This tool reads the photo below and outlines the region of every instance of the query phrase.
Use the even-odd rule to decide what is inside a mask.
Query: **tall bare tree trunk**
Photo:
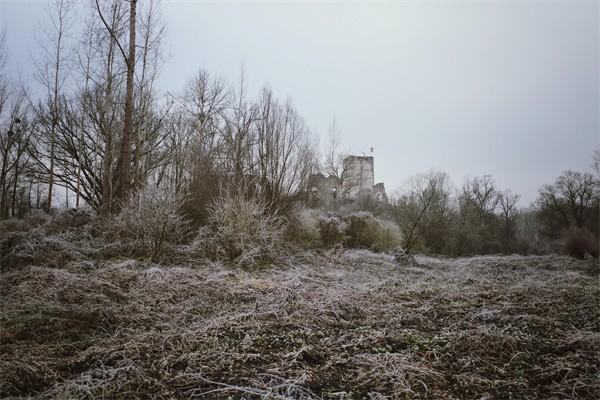
[[[109,25],[102,14],[98,1],[96,0],[96,7],[99,15],[105,27],[110,35],[107,52],[106,79],[106,85],[104,91],[104,98],[103,102],[104,116],[102,124],[103,136],[104,141],[103,146],[102,171],[102,190],[101,211],[108,214],[112,211],[113,199],[113,136],[111,123],[107,120],[108,116],[112,115],[113,109],[112,99],[113,93],[113,66],[115,46],[118,46],[124,56],[122,49],[113,31],[116,24],[118,3],[114,2],[112,4],[111,24]],[[97,152],[97,146],[94,151]]]
[[[78,160],[77,183],[76,208],[80,208],[80,193],[81,183],[82,165],[81,161],[83,154],[84,132],[84,114],[82,113],[80,124],[80,134],[78,154]],[[90,58],[88,54],[87,60],[85,78],[84,93],[88,92],[89,81],[90,77]],[[93,193],[95,193],[95,178],[94,181],[94,188]]]
[[[81,183],[80,185],[81,177],[81,161],[78,157],[77,181],[76,192],[76,200],[75,207],[79,209],[80,201],[80,189]],[[81,156],[81,144],[79,147],[79,156],[80,158]],[[80,135],[83,136],[83,133]],[[80,141],[81,143],[81,138]]]
[[[50,211],[52,206],[52,202],[54,178],[55,150],[56,134],[56,129],[58,121],[58,101],[59,79],[59,72],[61,57],[61,50],[63,31],[63,7],[61,1],[59,12],[59,27],[55,53],[55,66],[53,87],[52,110],[51,142],[50,145],[50,157],[49,180],[47,206],[47,210]]]
[[[131,162],[132,142],[131,138],[133,131],[132,126],[133,124],[134,92],[135,51],[136,29],[136,10],[137,0],[130,0],[129,29],[129,46],[127,62],[127,71],[126,94],[124,118],[124,126],[121,151],[121,164],[120,199],[122,202],[126,201],[129,195],[131,181],[130,177],[131,173]]]
[[[55,144],[56,128],[55,117],[53,117],[51,134],[50,157],[49,177],[48,192],[47,207],[46,205],[47,211],[50,211],[52,206],[53,187],[54,179],[54,166]]]
[[[22,148],[21,137],[20,138],[21,133],[20,128],[17,128],[17,150],[15,161],[15,166],[13,186],[12,197],[12,206],[11,217],[15,217],[17,205],[16,196],[17,192],[18,180],[20,172],[19,169],[19,163],[21,155],[23,150]]]

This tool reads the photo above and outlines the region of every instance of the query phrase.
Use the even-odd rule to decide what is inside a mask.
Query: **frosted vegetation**
[[[466,258],[411,257],[394,249],[403,238],[397,226],[363,211],[340,216],[325,216],[318,210],[301,210],[292,221],[264,216],[266,204],[229,195],[212,202],[209,222],[196,230],[172,209],[180,200],[145,190],[114,216],[102,217],[83,210],[65,210],[52,216],[36,212],[26,219],[2,222],[0,233],[1,268],[0,304],[0,393],[2,397],[53,398],[254,398],[273,399],[366,398],[592,398],[600,389],[597,356],[600,342],[599,269],[595,258],[580,260],[564,256],[482,256]]]
[[[518,398],[591,398],[600,390],[597,361],[600,317],[597,263],[592,260],[579,261],[559,256],[523,256],[450,259],[417,257],[417,266],[398,264],[392,256],[363,250],[332,250],[284,256],[272,268],[250,271],[219,262],[199,261],[182,251],[176,264],[161,265],[129,259],[99,257],[95,239],[81,239],[91,228],[85,225],[79,231],[26,239],[12,257],[28,258],[23,266],[3,264],[0,315],[3,328],[1,332],[0,391],[3,396],[32,396],[36,398],[191,398],[269,398],[306,399],[329,398],[420,398],[425,397],[488,398],[512,396]],[[68,234],[80,240],[75,247]],[[35,257],[43,245],[44,257]]]

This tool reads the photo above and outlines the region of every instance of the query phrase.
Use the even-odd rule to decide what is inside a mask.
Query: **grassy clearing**
[[[419,266],[398,266],[391,256],[351,250],[341,252],[305,253],[290,260],[288,264],[256,272],[248,272],[218,264],[198,264],[190,260],[171,267],[136,261],[67,261],[58,268],[54,262],[1,271],[0,300],[0,397],[49,398],[269,398],[324,399],[445,398],[594,398],[600,391],[600,291],[597,265],[592,260],[577,261],[564,257],[480,257],[446,260],[418,257]]]

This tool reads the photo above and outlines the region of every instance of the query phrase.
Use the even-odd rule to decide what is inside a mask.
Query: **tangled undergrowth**
[[[2,269],[0,294],[0,397],[65,398],[187,398],[219,399],[234,398],[297,399],[507,398],[534,399],[594,398],[600,391],[600,292],[597,266],[593,260],[574,260],[564,257],[482,257],[448,260],[418,257],[415,265],[399,265],[392,256],[357,250],[304,253],[275,268],[250,272],[214,263],[187,262],[177,266],[161,266],[143,261],[66,259],[62,265],[33,260],[25,267]]]

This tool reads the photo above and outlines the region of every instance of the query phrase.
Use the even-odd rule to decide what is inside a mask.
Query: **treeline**
[[[57,198],[70,207],[87,206],[106,214],[116,211],[142,188],[155,187],[166,193],[185,197],[185,210],[190,217],[200,221],[206,219],[206,206],[220,191],[233,188],[260,196],[271,209],[285,210],[300,199],[306,178],[318,165],[316,141],[290,101],[277,100],[270,89],[264,87],[256,97],[246,95],[243,73],[235,85],[200,71],[179,94],[161,94],[156,87],[162,58],[161,51],[165,28],[160,24],[158,2],[124,2],[117,0],[92,0],[88,2],[53,0],[50,4],[50,25],[41,32],[41,56],[36,62],[36,79],[45,93],[38,99],[6,75],[6,39],[10,32],[4,32],[0,41],[0,164],[0,218],[21,217],[34,207],[48,211],[57,206]],[[84,22],[75,28],[75,20]]]
[[[392,200],[389,211],[402,228],[405,235],[405,248],[410,251],[423,251],[454,256],[497,253],[509,253],[534,254],[564,251],[580,258],[586,253],[598,256],[599,204],[599,181],[591,174],[568,170],[553,182],[540,188],[538,197],[534,204],[524,209],[519,207],[519,195],[509,190],[500,191],[496,186],[493,177],[489,175],[468,179],[461,188],[452,188],[448,174],[441,172],[433,172],[415,177],[401,195]]]

